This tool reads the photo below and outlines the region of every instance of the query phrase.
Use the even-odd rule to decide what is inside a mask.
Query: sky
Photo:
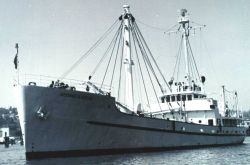
[[[193,46],[197,46],[201,49],[194,49],[195,56],[201,73],[207,77],[206,88],[207,93],[220,92],[221,85],[225,85],[228,90],[238,90],[239,104],[244,111],[250,108],[249,102],[250,94],[250,78],[249,74],[250,70],[250,33],[249,29],[250,21],[250,1],[246,0],[202,0],[101,0],[45,0],[41,1],[35,0],[0,0],[0,6],[0,85],[0,107],[4,107],[15,106],[14,88],[13,86],[16,76],[13,61],[16,52],[15,43],[19,43],[19,59],[20,75],[30,74],[60,77],[81,55],[85,53],[123,12],[122,8],[123,4],[129,4],[133,15],[136,19],[141,30],[167,80],[169,80],[172,74],[175,58],[176,51],[171,49],[173,47],[172,38],[164,34],[164,30],[177,23],[178,10],[185,8],[188,10],[190,19],[195,22],[206,25],[202,32],[198,32],[189,38],[202,38],[206,46],[199,46],[200,42],[194,39]],[[88,63],[78,68],[69,78],[80,79],[86,79],[87,69],[96,64],[93,60]]]

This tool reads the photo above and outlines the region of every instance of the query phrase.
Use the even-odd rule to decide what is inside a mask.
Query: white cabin
[[[185,121],[187,122],[207,125],[219,125],[218,120],[216,120],[220,118],[217,102],[218,101],[211,98],[207,98],[206,95],[202,94],[192,91],[186,91],[188,92],[175,93],[167,94],[160,97],[161,101],[160,105],[156,104],[150,105],[151,109],[151,113],[154,117],[161,118],[170,119],[168,120]]]

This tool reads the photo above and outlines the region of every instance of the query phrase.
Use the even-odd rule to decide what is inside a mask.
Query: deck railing
[[[47,76],[43,75],[28,74],[24,74],[26,75],[20,76],[19,83],[19,84],[24,85],[34,85],[34,84],[38,86],[49,87],[53,81],[55,85],[56,84],[58,80],[58,77]],[[74,87],[77,91],[86,91],[86,88],[88,84],[87,81],[72,79],[63,79],[59,80],[59,83],[62,83],[70,87]],[[106,93],[109,92],[113,88],[111,87],[106,85],[102,85],[97,83],[91,82],[93,84],[100,89]]]

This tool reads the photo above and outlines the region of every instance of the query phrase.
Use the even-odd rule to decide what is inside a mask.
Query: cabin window
[[[182,95],[182,101],[186,101],[186,95]]]
[[[196,94],[194,94],[194,98],[198,98],[198,95]]]
[[[208,124],[209,126],[213,126],[213,119],[208,119]]]
[[[217,100],[213,100],[213,105],[217,106],[218,104]]]
[[[221,125],[221,120],[219,119],[217,119],[217,125]]]
[[[170,102],[170,96],[166,96],[166,102]]]
[[[187,95],[188,100],[192,100],[192,95]]]
[[[175,100],[175,96],[171,96],[171,101],[174,102]]]
[[[181,96],[179,95],[177,95],[177,101],[181,101]]]
[[[161,102],[164,103],[164,97],[161,97]]]
[[[184,86],[183,89],[185,92],[188,88],[188,86]]]
[[[199,119],[199,123],[202,123],[201,119],[200,121]]]
[[[211,110],[212,109],[215,109],[215,105],[210,105]]]

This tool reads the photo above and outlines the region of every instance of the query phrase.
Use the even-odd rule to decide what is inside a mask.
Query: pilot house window
[[[181,101],[181,99],[180,95],[177,95],[176,99],[177,97],[177,101]]]
[[[186,95],[182,95],[182,101],[186,101]]]
[[[175,96],[171,96],[171,101],[175,102],[173,101],[175,101]]]
[[[208,119],[208,124],[209,126],[213,126],[213,119]]]
[[[170,102],[170,96],[166,96],[166,102]]]
[[[188,100],[192,100],[192,95],[187,95]]]

